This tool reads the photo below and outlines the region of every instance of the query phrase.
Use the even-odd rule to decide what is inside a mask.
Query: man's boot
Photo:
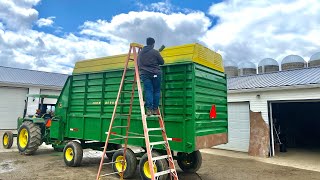
[[[149,116],[153,115],[152,114],[152,110],[151,109],[147,109],[146,115]]]

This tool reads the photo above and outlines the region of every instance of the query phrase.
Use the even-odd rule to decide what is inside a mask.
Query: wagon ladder
[[[132,138],[129,136],[130,122],[134,97],[135,87],[137,86],[138,93],[143,127],[144,133],[141,138],[145,138],[145,144],[148,158],[149,172],[150,170],[151,180],[156,180],[161,176],[169,174],[171,179],[178,180],[178,177],[174,162],[173,156],[168,141],[173,139],[167,137],[163,118],[158,107],[157,114],[158,115],[148,116],[145,114],[145,110],[142,91],[140,78],[139,73],[137,60],[138,54],[141,50],[143,46],[139,44],[131,42],[123,73],[113,112],[108,132],[106,132],[107,135],[103,152],[99,168],[97,175],[97,180],[105,176],[115,174],[120,174],[120,179],[124,179],[124,170],[126,163],[126,157],[128,146],[128,138]],[[122,171],[111,173],[101,175],[102,166],[106,164],[114,164],[119,162],[114,161],[110,163],[104,163],[105,154],[109,152],[115,152],[113,151],[107,151],[108,144],[110,140],[117,140],[123,138],[124,142],[124,147],[120,150],[124,152],[123,153],[122,167]],[[155,172],[156,161],[160,161],[161,160],[168,160],[168,169],[159,172]],[[153,157],[152,152],[153,147],[158,145],[163,145],[166,151],[164,155]],[[148,128],[147,123],[147,117],[157,117],[159,122],[159,128]],[[116,116],[123,116],[127,117],[127,126],[115,126],[114,123]],[[161,141],[150,142],[150,138],[149,131],[161,131]],[[122,105],[129,105],[129,114],[118,114],[117,107]],[[126,128],[126,135],[124,136],[117,135],[117,138],[109,138],[117,134],[112,130],[116,128]],[[119,102],[120,97],[127,93],[131,94],[130,103],[123,103]],[[128,70],[134,70],[134,79],[130,80],[126,79],[126,74]],[[124,91],[124,85],[126,81],[132,83],[132,87],[131,91]],[[129,66],[129,62],[133,62],[135,68],[131,69]],[[131,137],[133,138],[138,138],[140,137]]]

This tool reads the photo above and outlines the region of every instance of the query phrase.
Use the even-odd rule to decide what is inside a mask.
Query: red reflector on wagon
[[[182,142],[182,139],[180,138],[172,138],[172,141],[178,142]]]
[[[217,114],[216,110],[216,106],[214,105],[212,105],[210,112],[210,118],[213,119],[211,118],[216,118]]]

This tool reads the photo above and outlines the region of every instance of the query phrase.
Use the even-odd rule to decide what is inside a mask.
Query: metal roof
[[[10,67],[6,67],[0,66],[0,83],[16,84],[27,85],[51,86],[58,87],[63,87],[68,77],[68,75],[67,74],[63,74],[47,72],[31,70],[14,68]]]
[[[252,75],[236,77],[232,77],[228,78],[228,90],[234,90],[257,89],[261,88],[280,87],[284,87],[302,85],[311,85],[320,84],[320,67],[313,67],[311,68],[297,69],[291,70],[274,72],[270,73]]]

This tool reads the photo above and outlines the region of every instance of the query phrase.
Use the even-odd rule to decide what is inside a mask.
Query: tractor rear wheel
[[[80,166],[83,156],[83,149],[80,143],[75,141],[70,141],[64,148],[63,152],[64,156],[64,161],[67,166],[75,167]]]
[[[20,153],[26,155],[32,155],[38,148],[41,144],[41,130],[39,126],[29,121],[25,121],[19,128],[17,138],[17,145]]]
[[[10,149],[12,147],[13,141],[13,133],[10,131],[6,131],[3,136],[2,143],[3,141],[3,147],[6,149]]]

